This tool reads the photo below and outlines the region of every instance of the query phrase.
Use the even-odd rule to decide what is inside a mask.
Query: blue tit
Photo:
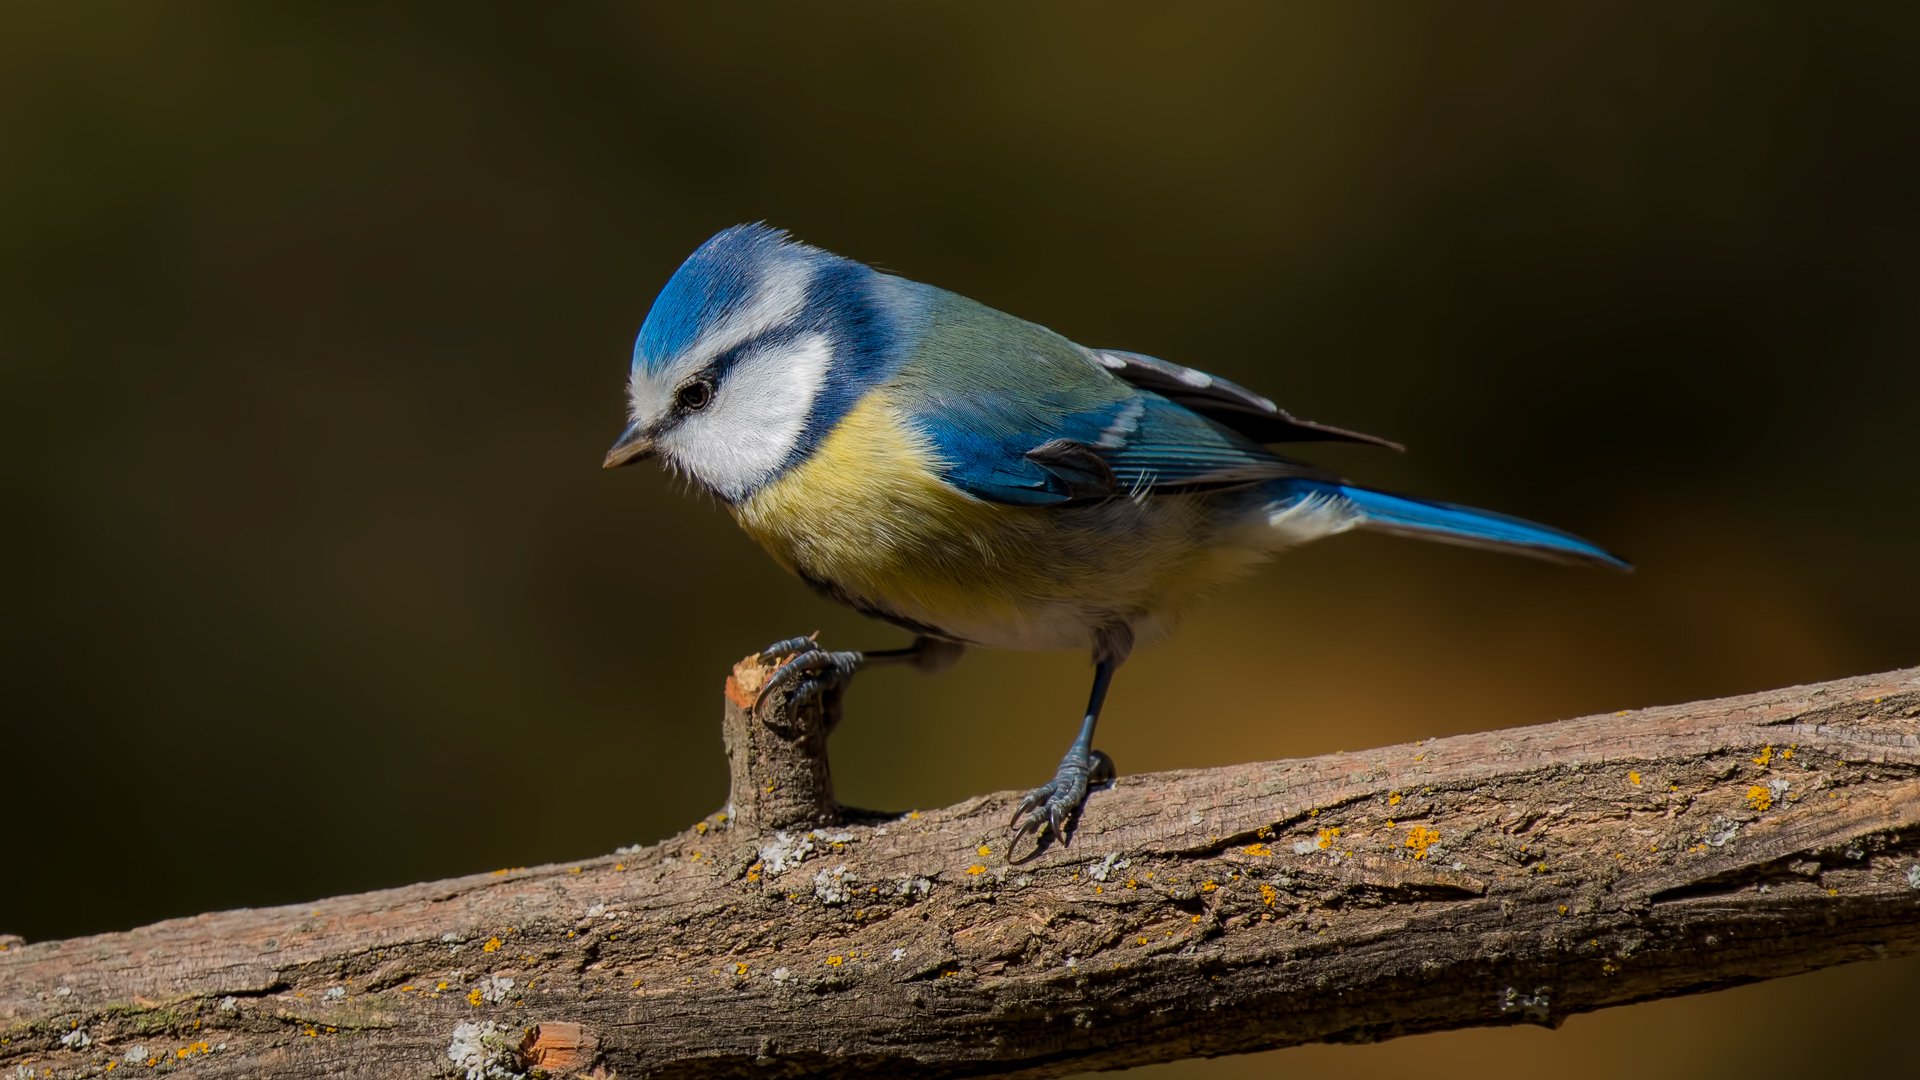
[[[604,459],[609,468],[656,456],[721,499],[741,526],[782,565],[821,593],[916,634],[912,647],[886,652],[831,652],[802,637],[770,645],[763,657],[784,660],[767,682],[795,707],[818,701],[837,719],[840,694],[857,668],[890,662],[941,669],[967,647],[1089,650],[1095,666],[1091,696],[1077,736],[1050,781],[1029,794],[1013,816],[1018,836],[1048,827],[1063,844],[1090,787],[1112,777],[1112,762],[1091,743],[1111,677],[1136,645],[1161,637],[1199,596],[1250,571],[1277,550],[1357,528],[1619,569],[1629,564],[1588,541],[1552,528],[1493,512],[1368,489],[1268,449],[1267,443],[1334,441],[1394,445],[1378,438],[1294,418],[1266,398],[1211,374],[1131,352],[1083,347],[1049,330],[959,296],[803,244],[760,224],[721,231],[692,254],[664,286],[638,333],[627,388],[630,422]]]

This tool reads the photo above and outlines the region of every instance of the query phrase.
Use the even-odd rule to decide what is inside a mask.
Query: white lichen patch
[[[897,883],[896,894],[914,900],[923,899],[930,894],[932,883],[927,877],[914,875],[902,879]]]
[[[905,947],[896,947],[891,952],[889,957],[891,961],[897,962],[903,959],[907,953]],[[1915,868],[1920,871],[1920,866]]]
[[[457,1068],[463,1070],[466,1080],[518,1080],[524,1075],[509,1067],[516,1060],[508,1032],[490,1021],[479,1023],[460,1023],[453,1031],[447,1054]]]
[[[482,1001],[492,1004],[504,1003],[510,995],[515,985],[514,980],[508,977],[495,975],[479,984],[478,988]]]
[[[758,857],[768,875],[778,874],[799,865],[813,849],[812,832],[795,838],[784,831],[778,831],[772,841],[758,847]]]
[[[345,988],[340,986],[335,986],[328,989],[323,996],[324,1000],[333,1001],[343,999],[347,996],[347,992]]]
[[[227,1013],[236,1013],[238,1009],[237,999],[232,996],[226,996],[220,1003],[218,1007],[220,1011]]]
[[[1549,987],[1538,987],[1531,995],[1523,994],[1510,986],[1505,988],[1499,1007],[1500,1013],[1522,1012],[1529,1020],[1544,1021],[1550,1018]]]
[[[774,969],[771,973],[771,977],[775,983],[783,983],[791,977],[791,973],[788,968],[782,966]]]
[[[1099,882],[1106,882],[1114,870],[1125,870],[1131,866],[1130,860],[1121,858],[1117,853],[1109,853],[1101,861],[1089,864],[1085,873],[1092,879]]]
[[[813,889],[815,897],[824,905],[838,905],[846,903],[851,897],[858,880],[857,874],[848,870],[844,864],[830,870],[822,869],[815,874],[813,880]]]
[[[132,1046],[124,1055],[121,1060],[123,1064],[136,1064],[145,1062],[149,1056],[148,1051],[144,1044]]]
[[[64,1048],[71,1050],[77,1050],[85,1048],[91,1045],[91,1040],[87,1032],[83,1029],[76,1028],[61,1036],[60,1043]]]
[[[1906,874],[1906,880],[1910,887],[1916,890],[1920,890],[1920,862],[1910,866]]]
[[[1703,839],[1708,846],[1721,847],[1737,837],[1741,828],[1740,823],[1717,815]]]
[[[641,852],[642,846],[637,844],[626,846],[615,848],[614,854],[623,856],[637,854]]]
[[[1293,852],[1298,855],[1310,855],[1318,849],[1317,841],[1313,839],[1303,839],[1295,842],[1292,847]]]
[[[607,912],[607,905],[603,903],[597,903],[587,908],[584,914],[584,918],[589,919],[599,918]]]

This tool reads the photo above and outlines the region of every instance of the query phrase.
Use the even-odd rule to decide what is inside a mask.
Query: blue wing
[[[1333,479],[1328,474],[1277,455],[1250,439],[1165,397],[1120,380],[1082,348],[1047,330],[947,293],[937,298],[927,330],[895,379],[896,398],[935,447],[944,481],[981,499],[1013,505],[1044,506],[1075,500],[1295,477]]]

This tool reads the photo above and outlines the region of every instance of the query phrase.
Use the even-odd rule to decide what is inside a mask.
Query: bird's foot
[[[1085,802],[1090,785],[1111,781],[1117,774],[1113,761],[1105,752],[1075,746],[1062,760],[1053,779],[1030,793],[1015,812],[1010,826],[1017,825],[1014,842],[1029,832],[1047,826],[1064,847],[1067,842],[1066,826],[1077,817]]]
[[[784,639],[762,650],[759,656],[764,662],[789,657],[765,681],[753,706],[757,712],[775,691],[784,691],[789,714],[817,701],[824,701],[829,729],[838,721],[838,700],[864,661],[864,654],[856,651],[831,651],[820,648],[812,637]]]

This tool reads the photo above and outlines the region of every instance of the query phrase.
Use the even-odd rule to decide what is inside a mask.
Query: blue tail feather
[[[1455,504],[1388,493],[1336,483],[1294,480],[1274,484],[1296,498],[1318,498],[1336,502],[1359,518],[1359,527],[1448,543],[1501,550],[1555,560],[1581,562],[1630,572],[1632,564],[1581,537],[1544,525],[1508,515]]]

